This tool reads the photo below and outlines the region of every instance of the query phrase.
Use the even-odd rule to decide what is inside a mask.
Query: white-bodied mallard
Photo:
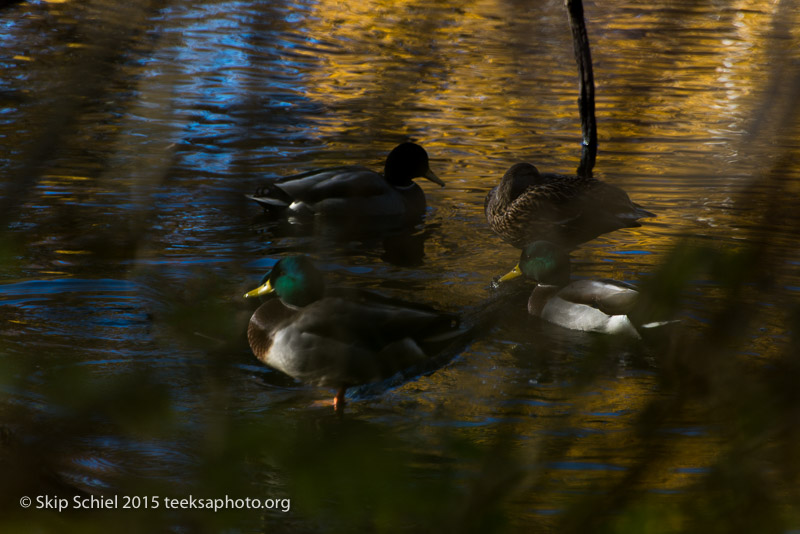
[[[245,298],[275,293],[279,297],[267,300],[252,314],[247,333],[251,349],[260,361],[300,381],[317,386],[335,388],[334,408],[338,411],[343,408],[345,390],[349,387],[382,380],[425,360],[464,332],[456,316],[437,311],[429,306],[381,296],[367,291],[326,289],[322,274],[306,256],[289,256],[277,262],[258,288],[246,293]]]
[[[445,185],[429,168],[428,154],[420,145],[405,141],[393,149],[387,157],[383,174],[361,166],[343,166],[309,171],[304,173],[280,178],[258,189],[254,195],[246,195],[269,212],[284,212],[288,215],[303,217],[316,215],[332,218],[354,219],[363,218],[402,218],[406,220],[416,220],[424,214],[426,204],[424,192],[412,179],[423,177],[441,186]]]
[[[484,205],[486,218],[492,230],[505,241],[520,249],[535,240],[547,240],[570,249],[605,233],[625,227],[639,227],[638,218],[655,216],[633,202],[622,189],[589,177],[571,176],[539,172],[536,167],[528,163],[514,164],[505,174],[500,183],[487,194]]]
[[[523,275],[537,283],[530,296],[528,303],[528,313],[568,329],[602,333],[627,335],[639,339],[640,335],[629,316],[636,304],[639,293],[632,285],[612,280],[579,280],[570,282],[570,260],[568,254],[560,247],[548,241],[536,241],[523,248],[519,262],[512,271],[500,278],[500,283]],[[641,327],[653,327],[664,323],[650,323]]]

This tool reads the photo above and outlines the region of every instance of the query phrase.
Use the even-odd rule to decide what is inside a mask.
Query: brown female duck
[[[602,234],[626,227],[639,227],[638,218],[655,216],[633,202],[622,189],[589,177],[571,176],[539,172],[536,167],[528,163],[519,163],[512,166],[504,175],[499,185],[490,191],[485,200],[485,214],[491,229],[505,241],[518,248],[537,240],[547,240],[567,248],[573,248]]]

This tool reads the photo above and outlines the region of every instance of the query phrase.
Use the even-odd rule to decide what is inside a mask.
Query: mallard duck
[[[505,174],[498,185],[487,194],[484,205],[486,218],[492,230],[505,241],[518,248],[537,240],[547,240],[568,248],[572,248],[597,236],[620,228],[641,226],[636,219],[655,216],[630,200],[627,194],[619,188],[590,177],[570,176],[539,172],[536,167],[528,163],[519,163],[512,166]]]
[[[392,299],[368,291],[327,289],[322,275],[305,255],[282,258],[263,279],[261,286],[245,294],[248,298],[275,293],[278,298],[266,300],[252,315],[247,332],[250,347],[260,361],[298,380],[315,386],[335,388],[334,408],[339,412],[344,405],[345,390],[349,387],[382,380],[425,360],[464,332],[454,315],[437,311],[429,306]]]
[[[537,283],[530,296],[527,309],[530,314],[569,329],[631,336],[638,339],[640,335],[629,316],[637,301],[638,291],[629,284],[612,280],[579,280],[570,282],[570,260],[568,254],[560,247],[548,241],[536,241],[523,248],[519,262],[512,271],[500,278],[500,283],[523,275]],[[652,327],[661,323],[651,323],[641,326]]]
[[[423,215],[426,205],[424,192],[412,179],[423,177],[441,186],[445,184],[430,170],[427,152],[415,143],[405,142],[394,148],[387,157],[383,175],[361,166],[344,166],[326,169],[320,169],[281,178],[257,190],[254,195],[246,195],[269,212],[283,212],[300,217],[317,215],[334,218],[402,217],[406,219],[417,219]]]

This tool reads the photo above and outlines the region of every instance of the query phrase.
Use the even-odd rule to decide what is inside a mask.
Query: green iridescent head
[[[259,287],[245,294],[245,298],[265,295],[275,293],[285,304],[302,307],[322,298],[324,291],[324,282],[322,273],[316,268],[308,257],[299,255],[284,258],[277,262],[269,273],[265,275]]]
[[[563,286],[569,282],[570,274],[570,261],[569,256],[562,248],[548,241],[537,241],[527,245],[522,251],[519,263],[512,271],[500,278],[501,282],[515,278],[522,275],[541,284]]]

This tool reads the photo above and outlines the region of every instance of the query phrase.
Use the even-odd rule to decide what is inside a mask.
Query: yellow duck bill
[[[250,291],[245,294],[243,298],[248,298],[260,296],[272,293],[275,289],[271,284],[270,280],[267,280],[267,282],[257,288]]]
[[[524,275],[518,263],[511,271],[500,278],[498,282],[504,282],[518,277]]]

